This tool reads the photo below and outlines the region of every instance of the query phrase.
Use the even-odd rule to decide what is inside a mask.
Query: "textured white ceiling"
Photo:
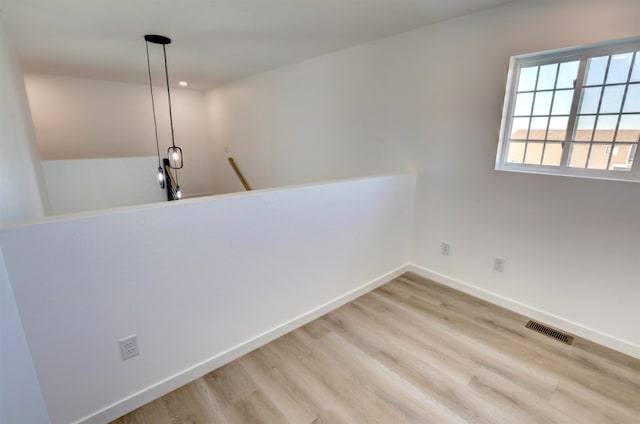
[[[209,88],[237,79],[379,38],[512,1],[510,0],[197,0],[0,0],[5,26],[21,60],[25,72],[44,73],[131,82],[146,82],[146,63],[144,33],[156,33],[171,37],[174,41],[167,48],[171,81],[187,80],[192,88]],[[161,48],[152,50],[152,61],[161,60]]]

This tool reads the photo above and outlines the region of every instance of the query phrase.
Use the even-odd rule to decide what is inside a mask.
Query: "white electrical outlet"
[[[122,360],[126,360],[138,355],[139,355],[139,349],[137,339],[137,335],[133,333],[133,335],[126,337],[122,339],[118,340],[120,349],[121,356]]]
[[[443,242],[441,245],[441,254],[447,256],[451,255],[450,254],[451,247],[450,243]]]
[[[504,272],[505,263],[505,259],[500,257],[495,257],[494,261],[494,265],[493,269],[498,272]]]

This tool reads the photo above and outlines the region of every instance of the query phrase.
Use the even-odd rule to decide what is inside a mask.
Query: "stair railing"
[[[235,172],[235,173],[239,179],[246,191],[251,191],[251,189],[248,183],[239,169],[234,160],[232,157],[228,157],[228,161]]]

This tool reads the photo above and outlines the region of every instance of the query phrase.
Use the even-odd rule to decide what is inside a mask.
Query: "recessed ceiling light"
[[[185,87],[189,84],[185,81],[180,81],[179,84],[181,87]]]

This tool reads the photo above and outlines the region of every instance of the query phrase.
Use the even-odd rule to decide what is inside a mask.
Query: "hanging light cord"
[[[174,136],[174,130],[172,116],[172,109],[170,89],[169,83],[168,70],[167,58],[166,49],[166,44],[162,44],[164,58],[165,72],[167,91],[168,100],[169,116],[171,132],[171,137],[172,147],[176,148],[175,147]],[[179,180],[177,168],[175,173],[176,183],[176,189],[179,190]]]
[[[174,130],[172,118],[171,96],[170,92],[169,83],[168,70],[166,50],[166,47],[163,43],[162,48],[163,46],[164,59],[165,71],[167,91],[168,97],[169,115],[171,131],[171,136],[172,146],[175,147],[174,136]]]
[[[159,168],[162,168],[160,157],[158,135],[157,122],[156,117],[155,104],[153,91],[151,71],[150,68],[150,62],[148,45],[148,41],[146,41],[146,48],[148,69],[149,83],[152,103],[153,119],[154,122],[155,138],[157,150],[158,164]]]

